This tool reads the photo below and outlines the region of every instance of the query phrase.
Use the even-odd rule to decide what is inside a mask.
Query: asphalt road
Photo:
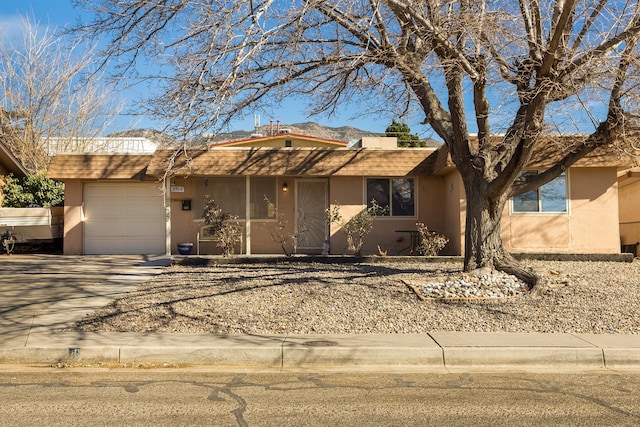
[[[531,425],[604,426],[631,426],[640,424],[640,373],[618,373],[611,371],[592,373],[457,373],[453,374],[413,373],[226,373],[201,369],[170,370],[45,369],[4,368],[0,369],[0,426],[126,425],[131,426],[196,425],[219,426],[352,426],[359,425],[404,426],[524,426]]]

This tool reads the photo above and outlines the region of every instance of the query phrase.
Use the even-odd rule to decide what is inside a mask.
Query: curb
[[[0,350],[0,363],[7,364],[42,365],[76,364],[157,365],[201,366],[251,369],[291,370],[302,369],[351,369],[457,370],[550,369],[574,370],[599,369],[640,369],[640,336],[629,335],[483,333],[435,332],[428,334],[386,335],[382,334],[344,335],[209,335],[187,334],[81,333],[33,334],[26,345],[6,343]]]
[[[391,256],[368,255],[358,257],[347,255],[315,255],[297,254],[292,256],[278,255],[234,255],[227,257],[220,255],[171,255],[171,264],[187,266],[209,266],[229,264],[250,264],[263,263],[276,264],[299,263],[344,264],[367,263],[377,264],[394,263],[461,263],[465,260],[463,256]],[[579,261],[628,262],[633,262],[634,256],[630,253],[588,253],[584,254],[542,253],[511,253],[517,260],[568,261]]]

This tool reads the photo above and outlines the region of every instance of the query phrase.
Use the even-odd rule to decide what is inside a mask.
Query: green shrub
[[[2,189],[4,196],[2,204],[3,207],[23,208],[32,205],[37,205],[46,208],[54,206],[62,206],[64,199],[64,184],[47,178],[44,173],[38,173],[26,177],[21,181],[11,175],[5,177],[5,184]]]

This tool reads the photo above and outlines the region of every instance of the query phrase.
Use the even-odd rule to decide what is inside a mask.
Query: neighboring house
[[[58,153],[118,153],[122,154],[129,153],[137,154],[144,153],[153,153],[157,147],[156,143],[144,137],[99,137],[77,138],[63,138],[51,137],[47,139],[47,154],[52,157]]]
[[[4,177],[10,174],[19,179],[24,178],[28,173],[22,164],[9,150],[1,141],[0,144],[0,189],[5,185]],[[0,190],[0,206],[1,206],[3,197],[2,191]]]
[[[9,229],[18,242],[41,241],[49,240],[62,237],[62,208],[55,207],[53,208],[0,208],[0,231],[4,232]],[[0,189],[4,187],[6,181],[4,178],[10,174],[16,178],[21,179],[27,176],[28,172],[21,163],[7,148],[4,144],[0,143]],[[0,207],[5,195],[0,191]]]
[[[442,254],[458,255],[464,252],[465,198],[460,175],[450,160],[446,148],[397,148],[395,138],[364,138],[359,148],[347,148],[345,143],[298,135],[278,133],[271,135],[212,145],[209,150],[194,150],[176,157],[172,150],[158,150],[151,154],[59,154],[53,159],[48,176],[65,182],[65,233],[64,250],[65,254],[156,253],[177,252],[177,243],[194,242],[201,226],[205,198],[211,197],[227,212],[237,215],[243,228],[242,252],[249,254],[281,254],[280,244],[272,239],[270,231],[277,226],[276,213],[264,200],[269,199],[286,221],[286,233],[298,236],[298,252],[321,253],[326,238],[332,254],[347,254],[345,235],[338,224],[327,227],[324,210],[338,203],[346,219],[364,210],[371,199],[389,207],[387,214],[378,218],[363,247],[363,254],[376,254],[378,246],[389,254],[396,254],[411,245],[408,231],[416,230],[416,222],[421,222],[450,239]],[[631,167],[630,161],[601,149],[575,165],[559,178],[538,190],[518,197],[508,203],[502,220],[502,232],[505,248],[514,252],[583,253],[617,253],[620,249],[617,176],[619,170]],[[540,151],[531,162],[527,174],[543,169],[560,153]],[[220,253],[212,241],[202,244],[202,254]],[[173,165],[166,187],[160,184],[169,164]]]
[[[348,145],[346,142],[291,133],[287,130],[278,129],[276,133],[265,136],[261,134],[254,134],[249,138],[209,144],[209,148],[238,147],[246,147],[263,148],[270,147],[274,148],[278,147],[291,148],[344,148]]]

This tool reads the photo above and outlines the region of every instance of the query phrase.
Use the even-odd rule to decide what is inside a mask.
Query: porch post
[[[171,187],[170,179],[165,179],[164,193],[165,217],[165,254],[170,257],[171,255],[171,191],[170,193]]]
[[[244,239],[245,245],[245,255],[251,255],[251,222],[250,211],[251,213],[250,204],[251,189],[250,186],[250,176],[246,176],[245,195],[245,234],[246,238]]]

